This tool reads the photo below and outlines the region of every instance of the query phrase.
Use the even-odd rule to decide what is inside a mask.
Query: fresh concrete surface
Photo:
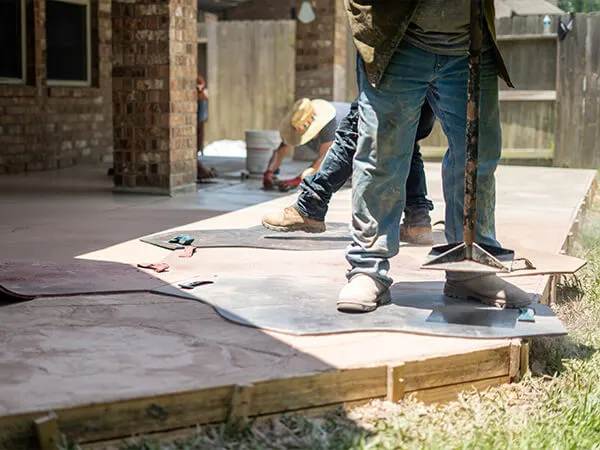
[[[222,385],[343,368],[366,367],[441,355],[465,353],[506,345],[506,341],[444,338],[396,333],[348,333],[324,336],[291,336],[235,325],[220,318],[210,307],[202,303],[151,294],[117,294],[111,295],[43,298],[0,307],[0,322],[6,325],[0,331],[0,415]],[[193,229],[236,228],[257,225],[263,213],[289,205],[296,196],[261,192],[259,179],[243,184],[233,178],[201,187],[196,194],[167,198],[114,195],[102,167],[88,172],[76,167],[67,172],[0,178],[2,219],[0,259],[70,260],[74,257],[125,264],[147,260],[158,261],[173,253],[138,241],[137,237],[171,227]],[[594,171],[541,168],[501,167],[498,174],[498,233],[504,245],[558,252],[595,175]],[[298,264],[299,258],[291,252],[274,254],[261,249],[206,249],[192,257],[199,273],[212,275],[224,273],[251,276],[293,274],[297,276],[322,276],[341,286],[344,282],[345,263],[342,250],[330,252],[304,252],[303,259],[313,258],[312,263]],[[401,262],[410,258],[421,261],[425,249],[403,245],[400,256],[393,261],[393,275],[398,282],[408,278],[416,282],[443,280],[443,273],[419,270],[415,263],[408,269]],[[440,164],[426,164],[430,193],[435,204],[434,221],[443,218]],[[328,218],[333,222],[350,220],[350,190],[344,190],[334,197]],[[537,292],[545,286],[545,276],[521,277],[528,288]],[[222,214],[246,206],[250,208]]]
[[[222,178],[209,182],[199,184],[196,192],[171,197],[112,193],[112,178],[107,175],[108,165],[88,166],[78,166],[61,170],[4,176],[0,176],[0,260],[13,260],[17,259],[34,260],[68,261],[81,254],[104,248],[121,242],[204,219],[286,195],[276,192],[265,192],[260,189],[261,179],[253,177],[242,184],[238,175],[245,166],[245,159],[209,157],[202,159],[208,167],[214,167]],[[295,176],[306,165],[285,161],[284,176]]]

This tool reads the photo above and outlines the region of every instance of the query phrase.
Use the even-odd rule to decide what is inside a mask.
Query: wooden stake
[[[228,416],[228,420],[245,420],[249,417],[253,390],[253,384],[244,384],[242,385],[234,385],[232,391],[232,396],[230,408]]]
[[[516,382],[520,381],[521,373],[520,371],[521,361],[522,342],[521,339],[512,339],[510,346],[510,353],[509,374],[509,378],[511,382]]]
[[[522,379],[529,371],[530,341],[524,340],[521,345],[520,362],[520,378]]]
[[[40,446],[41,450],[56,450],[61,441],[60,438],[60,434],[58,426],[58,418],[54,412],[50,411],[48,415],[34,420],[34,425]]]
[[[403,399],[405,393],[404,372],[405,366],[403,362],[402,364],[395,366],[388,366],[387,377],[387,395],[386,400],[391,402],[396,403]]]

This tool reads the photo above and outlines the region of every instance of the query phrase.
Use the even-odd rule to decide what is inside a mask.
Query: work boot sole
[[[444,288],[444,295],[452,298],[477,301],[485,305],[505,309],[503,308],[515,309],[524,307],[529,305],[533,302],[527,301],[516,303],[510,302],[508,303],[503,299],[482,296],[473,294],[469,289],[463,288],[446,282]]]
[[[350,313],[364,313],[371,312],[375,310],[380,306],[382,306],[391,303],[391,295],[389,289],[387,289],[379,295],[373,303],[368,303],[340,302],[337,303],[337,310],[341,312]]]
[[[288,226],[279,226],[270,224],[263,220],[262,224],[264,227],[273,231],[282,232],[303,231],[309,233],[321,233],[326,231],[326,227],[324,223],[318,225],[296,224]]]

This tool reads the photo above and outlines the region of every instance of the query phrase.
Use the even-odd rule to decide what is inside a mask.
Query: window
[[[91,82],[91,11],[90,0],[47,0],[46,7],[47,57],[47,73],[48,85],[62,85],[89,86]]]
[[[0,79],[0,83],[10,83],[21,84],[25,82],[26,62],[25,21],[26,15],[25,4],[25,0],[0,0]]]

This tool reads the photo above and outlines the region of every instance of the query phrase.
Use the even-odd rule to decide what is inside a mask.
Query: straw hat
[[[305,144],[313,139],[336,115],[335,107],[327,101],[319,99],[311,100],[306,97],[295,102],[290,112],[288,112],[282,121],[279,129],[281,137],[285,144],[292,146],[296,146]]]

